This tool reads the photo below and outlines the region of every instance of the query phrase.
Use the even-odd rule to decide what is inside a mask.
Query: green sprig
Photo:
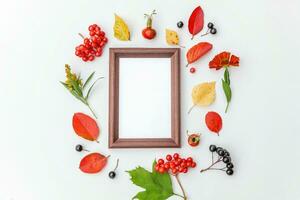
[[[61,84],[77,99],[83,103],[87,106],[94,116],[96,119],[97,117],[95,113],[91,107],[88,101],[88,99],[92,90],[92,89],[98,80],[99,80],[105,77],[101,77],[95,80],[91,86],[90,86],[86,95],[84,95],[84,91],[89,83],[93,77],[95,73],[94,71],[92,74],[91,73],[85,82],[86,83],[82,84],[82,80],[80,78],[80,74],[78,77],[75,73],[71,73],[70,66],[68,65],[66,65],[66,74],[67,80],[64,82],[60,81]]]

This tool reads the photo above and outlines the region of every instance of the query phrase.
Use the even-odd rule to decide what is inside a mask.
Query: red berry
[[[108,41],[108,40],[105,36],[103,39],[103,42],[107,43]]]
[[[170,162],[170,168],[172,169],[176,167],[175,163],[174,162]]]
[[[165,171],[166,170],[162,167],[159,168],[159,173],[164,173]]]
[[[190,69],[190,73],[195,73],[196,72],[196,68],[192,67]]]
[[[177,160],[174,162],[175,166],[179,166],[181,164],[177,161],[179,160]]]
[[[159,171],[160,166],[158,165],[160,164],[156,164],[155,169],[157,171]]]
[[[157,163],[160,164],[164,164],[164,160],[163,159],[159,159]]]
[[[167,171],[170,167],[169,163],[165,163],[164,166],[164,167]]]
[[[194,162],[193,162],[191,166],[193,168],[195,168],[197,164]]]
[[[80,56],[80,51],[76,50],[75,53],[76,56]]]
[[[171,161],[172,160],[172,156],[168,154],[166,157],[166,160]]]
[[[179,158],[179,154],[177,153],[176,152],[173,156],[174,159],[178,159]]]
[[[90,40],[87,38],[84,39],[84,44],[90,44]]]
[[[190,157],[188,157],[187,160],[187,162],[193,162],[193,159]]]
[[[192,164],[193,163],[188,161],[186,165],[187,167],[191,167]]]
[[[90,55],[88,59],[89,61],[93,61],[95,57],[92,55]]]
[[[187,165],[185,162],[182,162],[180,165],[180,167],[184,168],[188,166]]]
[[[95,36],[95,32],[94,31],[90,31],[89,35],[91,36]]]
[[[85,62],[89,61],[88,60],[88,58],[86,57],[82,57],[82,60]]]
[[[173,174],[176,174],[178,170],[175,168],[173,168],[172,171]]]
[[[92,25],[90,25],[88,29],[90,31],[94,31],[95,27]]]
[[[184,168],[183,171],[183,173],[187,173],[188,172],[188,168]]]

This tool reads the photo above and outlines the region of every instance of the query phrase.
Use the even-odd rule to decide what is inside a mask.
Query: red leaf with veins
[[[192,40],[194,36],[194,35],[198,34],[203,28],[204,24],[204,13],[201,7],[199,6],[193,10],[193,11],[189,19],[188,24],[188,28],[191,35],[192,33]]]

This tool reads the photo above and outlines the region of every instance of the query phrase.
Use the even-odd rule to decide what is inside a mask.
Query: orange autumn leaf
[[[198,60],[199,59],[212,49],[213,45],[207,42],[200,42],[189,49],[186,55],[186,56],[188,63],[189,64],[190,64]]]
[[[91,174],[100,172],[106,165],[107,164],[107,160],[109,156],[107,157],[99,153],[92,153],[86,156],[81,160],[80,165],[79,167],[82,172]]]
[[[81,113],[75,113],[73,116],[72,124],[74,130],[77,135],[85,139],[92,141],[96,141],[99,135],[99,131],[100,132],[97,124],[95,120],[89,116],[85,114]]]

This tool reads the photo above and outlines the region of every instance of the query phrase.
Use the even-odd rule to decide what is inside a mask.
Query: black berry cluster
[[[218,147],[215,145],[210,145],[209,149],[212,154],[212,163],[208,168],[204,169],[203,169],[199,172],[204,172],[210,170],[216,170],[225,171],[228,176],[233,175],[234,171],[233,170],[234,166],[232,162],[232,160],[230,154],[227,150],[222,148],[223,147]],[[215,165],[219,163],[221,163],[225,164],[225,166],[221,168],[215,168]],[[215,162],[214,158],[214,155],[217,154],[218,158]]]
[[[207,32],[201,36],[204,36],[209,34],[213,34],[213,35],[217,33],[217,29],[216,29],[214,24],[211,22],[209,22],[207,26],[208,28]]]

